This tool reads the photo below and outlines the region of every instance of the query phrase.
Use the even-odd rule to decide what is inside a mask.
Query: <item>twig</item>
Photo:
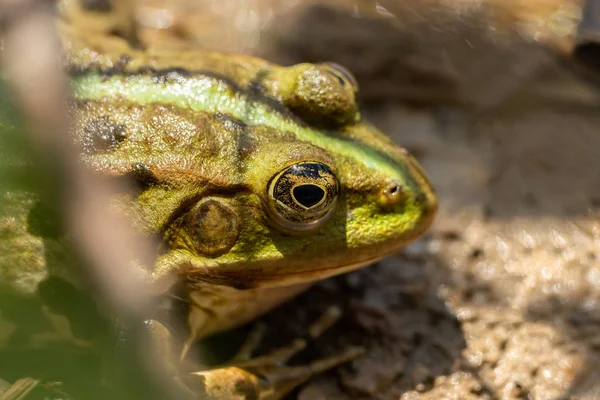
[[[46,179],[42,191],[51,201],[62,206],[64,216],[77,249],[84,260],[81,267],[102,299],[106,301],[111,313],[124,321],[137,344],[142,333],[138,330],[149,308],[150,298],[145,272],[131,267],[133,261],[140,265],[152,265],[152,244],[135,237],[126,222],[118,219],[109,209],[109,198],[116,192],[114,184],[102,179],[83,168],[78,161],[77,152],[67,134],[69,130],[68,112],[69,86],[62,67],[61,43],[56,32],[50,2],[41,0],[0,0],[0,33],[3,37],[4,49],[0,56],[0,65],[6,74],[17,104],[25,116],[27,123],[26,130]],[[157,390],[157,379],[151,379],[143,392],[144,398],[165,398],[163,390]],[[135,350],[132,364],[143,365],[140,348]]]

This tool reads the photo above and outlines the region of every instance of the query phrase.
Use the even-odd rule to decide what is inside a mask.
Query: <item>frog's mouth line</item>
[[[375,257],[368,258],[360,261],[348,264],[302,271],[293,273],[275,274],[263,275],[261,278],[249,283],[252,288],[260,287],[291,286],[299,284],[314,282],[352,271],[357,269],[374,263],[382,259],[397,253],[401,248],[394,248],[388,252],[382,253]]]
[[[223,286],[227,286],[241,290],[292,286],[314,282],[351,271],[374,263],[399,251],[399,249],[395,249],[389,252],[353,263],[313,269],[296,272],[284,273],[267,273],[256,271],[250,273],[240,274],[239,272],[235,274],[209,274],[208,273],[196,274],[197,270],[189,275],[193,281],[199,280],[204,282]]]
[[[260,268],[243,272],[239,269],[226,271],[222,270],[211,273],[205,270],[201,274],[190,273],[197,278],[208,283],[232,287],[240,290],[249,289],[292,286],[300,284],[307,284],[348,272],[376,262],[384,258],[395,254],[408,244],[420,237],[429,227],[433,221],[433,214],[429,221],[417,231],[413,231],[407,239],[399,243],[397,239],[393,241],[394,245],[388,242],[380,244],[379,248],[373,249],[374,256],[368,257],[355,262],[292,272],[277,273],[275,268]]]

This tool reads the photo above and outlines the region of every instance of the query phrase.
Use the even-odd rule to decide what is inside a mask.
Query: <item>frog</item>
[[[418,161],[407,151],[362,118],[358,104],[358,84],[350,71],[335,63],[304,63],[284,67],[253,56],[194,50],[144,49],[117,35],[86,34],[75,24],[58,22],[58,28],[64,41],[65,67],[72,88],[70,138],[79,151],[81,166],[112,179],[128,178],[135,183],[132,191],[114,195],[114,212],[127,219],[140,235],[157,239],[153,265],[135,267],[144,271],[146,284],[167,312],[173,314],[176,303],[183,301],[187,307],[183,320],[186,330],[183,339],[158,319],[148,319],[147,326],[159,347],[176,347],[175,354],[166,353],[175,380],[190,397],[200,399],[280,399],[311,377],[362,354],[356,347],[300,367],[288,367],[282,364],[307,344],[301,340],[266,356],[250,357],[259,334],[252,336],[230,363],[212,368],[180,372],[175,364],[191,355],[190,349],[199,341],[250,322],[326,278],[372,264],[420,237],[434,221],[438,201],[430,180]],[[68,246],[68,233],[54,232],[41,240],[31,216],[40,206],[40,200],[27,194],[6,193],[2,221],[3,237],[11,239],[2,248],[13,255],[0,257],[0,288],[13,294],[24,293],[35,298],[40,287],[53,278],[78,288],[84,285],[72,271],[73,259],[55,260]],[[90,345],[76,334],[72,325],[45,309],[55,328],[55,335],[83,347]],[[308,329],[312,339],[340,315],[334,309]]]

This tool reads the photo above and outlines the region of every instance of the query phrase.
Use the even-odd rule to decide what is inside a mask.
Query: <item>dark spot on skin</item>
[[[246,127],[247,125],[245,122],[232,116],[228,114],[218,112],[214,114],[214,118],[219,121],[227,125],[232,128],[242,129]]]
[[[221,122],[228,131],[232,132],[232,137],[237,141],[237,149],[241,159],[250,154],[256,149],[256,141],[253,136],[246,133],[248,127],[245,122],[228,114],[222,113],[217,113],[213,115],[215,119]]]
[[[131,57],[127,55],[122,55],[117,61],[115,64],[114,68],[117,70],[124,71],[131,59]]]
[[[265,87],[264,87],[263,83],[269,73],[267,70],[260,70],[248,85],[248,92],[251,98],[257,98],[263,95],[266,91]]]
[[[107,13],[112,10],[111,3],[109,0],[81,0],[81,4],[84,9],[88,11]]]
[[[152,76],[154,83],[160,84],[175,83],[179,83],[190,76],[189,72],[183,68],[174,67],[157,71],[153,69],[146,69],[145,73]]]
[[[69,321],[72,332],[75,336],[84,339],[89,339],[98,335],[100,329],[103,325],[103,320],[92,298],[84,291],[76,288],[70,283],[60,278],[52,276],[39,284],[38,292],[44,303],[52,312],[66,317]]]
[[[150,187],[160,184],[159,181],[153,173],[151,169],[148,165],[141,163],[137,163],[129,167],[129,171],[124,174],[110,177],[110,181],[114,183],[114,187],[118,194],[123,195],[132,195],[136,197]]]
[[[38,200],[28,214],[27,221],[27,231],[33,235],[44,238],[51,239],[57,239],[64,235],[65,231],[61,212],[58,207],[56,207],[42,200]]]
[[[83,130],[82,147],[83,152],[87,154],[92,154],[96,153],[116,150],[119,146],[126,138],[126,128],[124,124],[116,124],[108,117],[103,117],[91,120],[90,120]]]
[[[151,169],[148,165],[142,163],[138,163],[133,165],[130,171],[130,175],[134,180],[140,187],[144,188],[158,184],[158,179],[154,175]]]
[[[240,157],[240,162],[244,159],[249,155],[254,153],[257,147],[257,143],[255,138],[244,134],[242,134],[237,136],[237,145],[238,153]],[[239,167],[242,168],[244,164],[240,163]]]
[[[131,166],[128,172],[122,175],[111,177],[111,181],[115,183],[115,187],[119,192],[119,194],[129,194],[137,197],[140,194],[150,187],[158,185],[160,182],[153,173],[151,168],[147,164],[138,163]]]

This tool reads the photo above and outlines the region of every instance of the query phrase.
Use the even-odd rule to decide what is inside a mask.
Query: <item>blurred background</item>
[[[362,114],[418,158],[429,174],[440,198],[440,213],[432,229],[421,240],[376,265],[320,283],[306,293],[263,318],[269,328],[262,352],[292,340],[329,305],[340,305],[345,317],[296,361],[309,360],[349,344],[363,344],[367,355],[313,380],[290,396],[304,400],[327,399],[600,399],[600,111],[600,52],[594,38],[600,39],[600,8],[595,1],[563,0],[438,0],[332,1],[270,0],[240,1],[133,1],[140,41],[151,48],[196,48],[255,55],[285,65],[303,62],[335,61],[347,67],[358,79]],[[13,370],[0,353],[0,378],[15,381]],[[101,28],[100,18],[90,20],[89,29]],[[8,222],[0,218],[0,235]],[[98,8],[102,0],[86,0]],[[20,367],[25,375],[31,362]]]

